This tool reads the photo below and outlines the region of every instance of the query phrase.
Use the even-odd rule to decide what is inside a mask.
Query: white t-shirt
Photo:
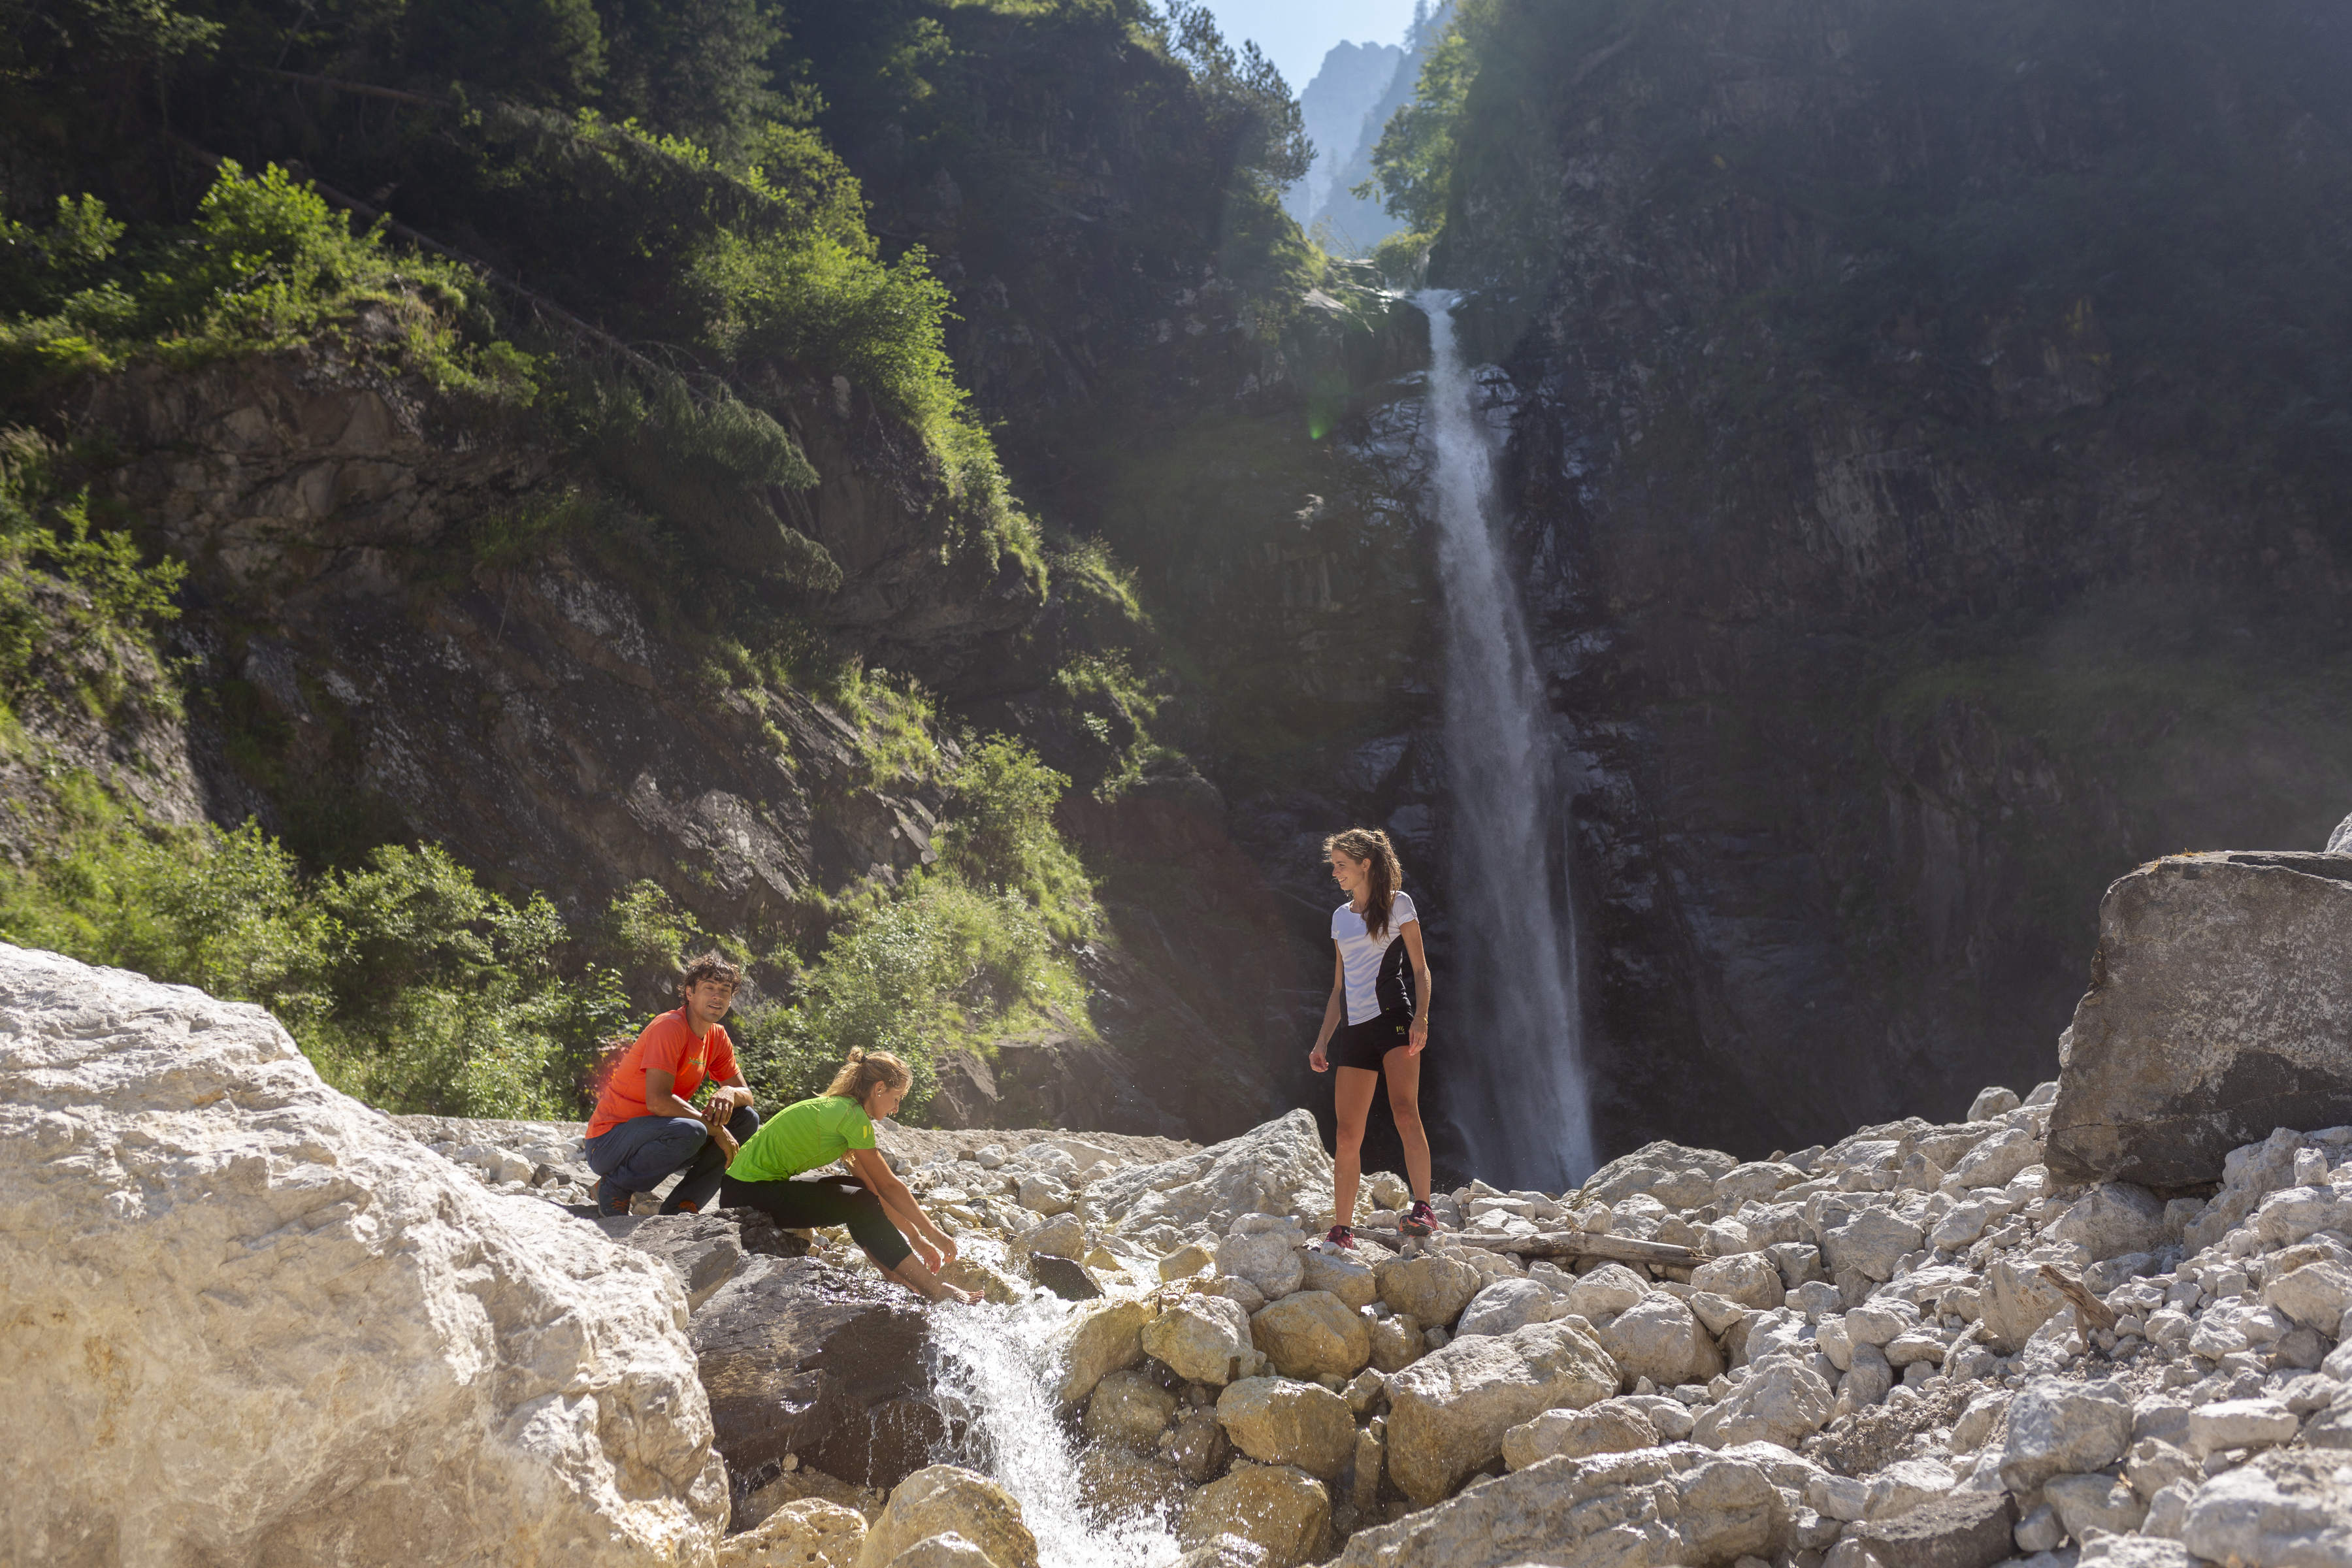
[[[1386,929],[1377,939],[1368,934],[1364,919],[1348,903],[1334,910],[1330,932],[1340,954],[1349,1024],[1355,1025],[1370,1021],[1387,1010],[1413,1006],[1409,958],[1401,928],[1418,920],[1412,896],[1401,890],[1394,893]]]

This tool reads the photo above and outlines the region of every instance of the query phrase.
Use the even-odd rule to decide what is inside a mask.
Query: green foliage
[[[1414,234],[1428,236],[1441,228],[1452,198],[1455,131],[1480,67],[1485,41],[1495,36],[1500,0],[1457,0],[1443,37],[1424,58],[1412,102],[1400,110],[1382,131],[1372,156],[1374,178],[1354,193],[1360,198],[1381,194],[1387,212],[1404,220]]]
[[[1210,132],[1224,148],[1233,166],[1277,191],[1306,177],[1315,153],[1304,131],[1303,112],[1279,72],[1255,42],[1246,42],[1238,57],[1225,41],[1209,6],[1198,0],[1168,0],[1165,38],[1172,53],[1187,66],[1208,113]]]
[[[933,1065],[940,1054],[1060,1018],[1084,1018],[1086,992],[1038,910],[1016,892],[979,892],[952,876],[926,879],[909,896],[888,902],[834,935],[793,1005],[749,1009],[735,1032],[747,1080],[779,1101],[818,1094],[851,1048],[887,1049],[908,1059],[916,1082],[902,1114],[919,1118],[935,1086]]]
[[[1044,765],[1025,743],[1011,736],[996,735],[970,746],[950,781],[953,794],[949,824],[943,830],[945,863],[974,886],[1018,891],[1042,910],[1055,934],[1066,941],[1080,941],[1094,929],[1095,912],[1085,871],[1054,826],[1053,811],[1070,784],[1067,776]]]
[[[51,494],[54,453],[37,435],[19,428],[0,428],[0,698],[13,707],[40,697],[55,698],[58,685],[78,689],[91,710],[105,714],[125,697],[128,667],[146,653],[152,630],[179,614],[173,599],[186,571],[184,563],[167,559],[149,565],[128,532],[92,528],[86,492],[64,500]]]
[[[861,767],[868,783],[886,784],[906,779],[927,779],[936,772],[940,757],[935,734],[937,717],[935,701],[917,680],[884,670],[866,671],[862,660],[853,656],[828,670],[822,688],[825,699],[858,728]]]
[[[64,792],[72,828],[63,844],[28,868],[0,875],[0,937],[270,1007],[333,1084],[389,1110],[562,1119],[583,1111],[582,1081],[599,1043],[635,1016],[616,970],[590,963],[565,976],[555,960],[569,933],[553,907],[536,896],[518,905],[486,889],[437,847],[380,847],[360,868],[306,879],[291,854],[250,822],[237,830],[148,828],[82,779]]]
[[[310,185],[273,164],[250,177],[233,161],[224,161],[189,226],[151,235],[142,249],[152,265],[135,271],[116,255],[126,226],[111,218],[98,198],[61,199],[52,226],[39,231],[12,221],[0,233],[0,300],[21,313],[0,320],[0,385],[23,399],[41,391],[60,372],[109,370],[127,358],[154,353],[182,363],[311,339],[333,331],[362,303],[378,304],[397,323],[413,361],[444,383],[529,399],[529,362],[503,343],[466,350],[453,319],[469,307],[477,281],[464,268],[429,258],[394,257],[383,245],[383,226],[357,233]]]

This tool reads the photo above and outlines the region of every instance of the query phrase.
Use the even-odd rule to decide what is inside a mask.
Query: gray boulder
[[[2340,1452],[2281,1449],[2263,1454],[2249,1464],[2206,1480],[2189,1502],[2180,1542],[2199,1558],[2252,1568],[2328,1568],[2352,1562],[2352,1457]]]
[[[2225,852],[2166,858],[2116,881],[2104,898],[2091,984],[2062,1043],[2062,1068],[2044,1160],[2062,1182],[2126,1181],[2160,1189],[2215,1181],[2229,1152],[2285,1126],[2307,1129],[2352,1122],[2352,991],[2341,980],[2352,964],[2352,858],[2340,854]]]
[[[2073,1384],[2047,1379],[2028,1385],[2011,1405],[2007,1437],[1999,1473],[2003,1483],[2017,1494],[2030,1493],[2057,1475],[2100,1471],[2123,1458],[2130,1443],[2133,1410],[2123,1392],[2111,1383]]]

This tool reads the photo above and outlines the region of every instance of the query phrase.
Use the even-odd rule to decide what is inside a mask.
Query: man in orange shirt
[[[600,1176],[594,1201],[601,1215],[627,1214],[633,1195],[650,1191],[676,1171],[686,1172],[659,1212],[697,1212],[709,1200],[730,1159],[761,1125],[720,1020],[730,1009],[740,975],[740,967],[713,951],[691,962],[680,980],[681,1006],[653,1020],[621,1058],[601,1089],[585,1141],[589,1166]],[[700,1111],[690,1101],[706,1079],[717,1086]]]

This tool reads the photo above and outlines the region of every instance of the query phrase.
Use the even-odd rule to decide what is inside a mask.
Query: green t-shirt
[[[765,1121],[740,1149],[727,1169],[727,1174],[741,1181],[781,1181],[835,1163],[847,1151],[877,1147],[871,1119],[856,1101],[836,1095],[803,1100],[782,1110]]]

